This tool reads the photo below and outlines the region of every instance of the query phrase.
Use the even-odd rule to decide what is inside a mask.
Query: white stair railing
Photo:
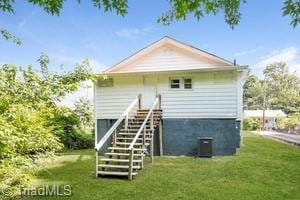
[[[157,95],[156,99],[155,99],[153,104],[147,115],[138,131],[128,148],[129,152],[129,162],[128,179],[131,180],[132,180],[133,161],[134,150],[134,146],[137,140],[143,131],[143,144],[145,144],[146,125],[148,120],[150,119],[150,130],[153,131],[154,127],[154,110],[157,106],[158,104],[158,108],[161,109],[161,95]],[[153,138],[152,136],[151,143],[151,161],[153,161]]]
[[[139,104],[138,106],[140,109],[141,105],[141,96],[140,94],[137,98],[132,101],[132,102],[113,125],[106,133],[101,139],[95,146],[95,150],[98,152],[109,138],[110,138],[113,133],[116,133],[116,131],[118,127],[125,118],[125,129],[127,129],[128,125],[128,120],[130,111],[134,108],[137,103]]]

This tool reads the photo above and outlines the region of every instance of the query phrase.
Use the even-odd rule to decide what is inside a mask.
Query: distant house
[[[269,129],[273,128],[277,128],[277,119],[280,118],[285,118],[288,116],[281,110],[265,110],[265,128],[269,128]],[[244,118],[248,118],[253,117],[263,119],[263,110],[245,110],[244,113]]]
[[[106,157],[99,160],[105,163],[98,166],[98,175],[128,175],[130,180],[136,169],[144,165],[134,165],[134,162],[143,163],[143,151],[150,147],[154,150],[154,154],[175,155],[196,155],[199,137],[209,137],[213,139],[213,155],[228,155],[235,154],[241,138],[240,124],[242,119],[242,88],[248,73],[247,67],[238,65],[215,55],[165,36],[160,40],[146,47],[100,74],[94,88],[96,136],[96,151],[102,150],[105,145],[111,146],[104,150]],[[132,151],[136,151],[135,161],[129,158],[129,162],[133,162],[128,172],[128,166],[124,165],[120,166],[114,163],[128,162],[128,156],[133,155]],[[116,168],[122,168],[119,172]]]

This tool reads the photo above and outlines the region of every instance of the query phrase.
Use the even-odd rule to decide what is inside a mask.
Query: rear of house
[[[94,98],[96,126],[96,146],[109,129],[131,103],[135,99],[140,95],[140,109],[149,110],[158,95],[160,96],[162,120],[161,135],[154,133],[154,153],[168,155],[196,155],[198,137],[213,137],[213,155],[230,155],[236,153],[236,148],[240,146],[241,137],[242,103],[242,87],[248,71],[247,67],[238,65],[217,56],[178,41],[168,37],[164,37],[114,66],[99,74],[97,83],[95,85],[95,94]],[[138,110],[137,106],[133,109]]]

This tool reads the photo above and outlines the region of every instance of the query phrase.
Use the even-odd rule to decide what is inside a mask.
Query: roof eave
[[[156,73],[154,74],[160,73],[164,73],[189,72],[202,72],[219,71],[237,71],[248,70],[248,66],[244,65],[246,66],[225,66],[219,66],[214,68],[190,69],[173,70],[169,70],[151,71],[144,71],[120,72],[104,72],[96,75],[110,75],[127,74],[151,74]]]

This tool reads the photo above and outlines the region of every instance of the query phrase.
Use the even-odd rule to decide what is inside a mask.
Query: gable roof
[[[138,72],[161,71],[185,70],[194,69],[223,68],[231,68],[235,66],[234,63],[225,59],[208,52],[204,51],[200,49],[176,40],[167,36],[166,36],[161,39],[140,50],[134,54],[126,58],[120,62],[104,71],[103,73],[123,73]],[[143,64],[143,60],[148,59],[148,61],[158,56],[160,50],[166,49],[170,48],[182,58],[180,59],[184,59],[188,62],[194,64],[191,66],[182,65],[182,66],[173,68],[168,67],[164,69],[164,66],[157,66],[161,68],[153,68],[149,69],[140,67],[145,65],[145,61]],[[168,56],[161,56],[160,59],[163,59]]]

